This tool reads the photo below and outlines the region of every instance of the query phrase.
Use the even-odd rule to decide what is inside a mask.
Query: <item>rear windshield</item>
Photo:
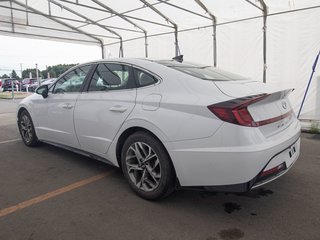
[[[161,64],[179,71],[187,74],[204,80],[219,81],[226,81],[243,80],[248,78],[232,73],[228,72],[218,68],[210,66],[202,66],[195,64],[182,63],[171,61],[159,61],[157,62]]]

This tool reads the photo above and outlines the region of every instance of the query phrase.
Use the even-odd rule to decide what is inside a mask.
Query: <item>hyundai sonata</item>
[[[140,196],[147,199],[157,199],[168,195],[177,188],[186,187],[215,191],[245,192],[271,181],[286,173],[297,159],[300,151],[300,125],[287,98],[292,90],[273,91],[265,84],[255,81],[212,67],[174,61],[154,61],[143,59],[114,59],[97,61],[75,66],[61,76],[51,85],[40,86],[34,94],[24,99],[20,104],[17,111],[18,126],[24,143],[28,146],[35,146],[41,141],[83,154],[121,168],[131,188]]]

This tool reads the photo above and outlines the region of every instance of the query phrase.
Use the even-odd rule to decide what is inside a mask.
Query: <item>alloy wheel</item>
[[[25,141],[25,142],[29,143],[32,139],[32,123],[30,118],[26,115],[22,115],[20,123],[20,127],[21,133],[22,136]]]
[[[143,191],[150,192],[155,190],[159,185],[161,178],[161,168],[159,159],[157,155],[153,149],[147,144],[143,142],[135,142],[128,148],[125,161],[126,161],[127,171],[131,181],[134,183],[137,188]]]

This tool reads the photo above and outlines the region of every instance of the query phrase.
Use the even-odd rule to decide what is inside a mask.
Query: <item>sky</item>
[[[19,76],[21,75],[20,64],[22,64],[22,69],[30,68],[34,68],[37,63],[40,70],[44,70],[48,66],[59,64],[81,63],[94,60],[101,58],[101,48],[97,46],[85,45],[62,42],[35,39],[16,37],[0,36],[0,75],[6,74],[10,74],[13,69],[16,71]]]

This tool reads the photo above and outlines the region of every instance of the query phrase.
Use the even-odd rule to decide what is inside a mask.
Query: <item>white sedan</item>
[[[45,142],[83,154],[121,168],[131,188],[140,196],[146,199],[157,199],[168,195],[176,189],[182,187],[198,188],[212,191],[245,192],[275,179],[287,172],[300,155],[300,124],[293,112],[287,97],[292,90],[272,91],[265,84],[255,81],[211,67],[173,61],[154,61],[143,59],[114,59],[97,61],[75,66],[57,79],[54,84],[40,86],[34,94],[24,99],[20,104],[17,111],[18,126],[24,143],[28,146],[35,146],[41,142]]]

